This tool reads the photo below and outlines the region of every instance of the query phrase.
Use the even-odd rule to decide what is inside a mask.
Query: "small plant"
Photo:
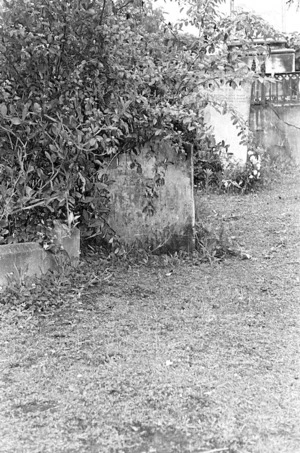
[[[243,167],[237,165],[224,172],[223,186],[225,190],[231,190],[229,189],[237,190],[243,193],[254,189],[258,182],[260,182],[261,176],[261,160],[262,150],[258,149],[255,150],[251,149],[248,152],[246,165]]]
[[[260,183],[261,177],[261,154],[257,151],[248,150],[247,162],[245,166],[238,165],[234,162],[230,165],[224,170],[223,175],[221,189],[226,192],[235,192],[237,191],[243,193],[248,192],[255,189],[258,183]]]
[[[207,190],[210,188],[219,186],[219,182],[222,176],[223,167],[222,162],[222,157],[221,157],[224,152],[224,148],[226,149],[224,142],[222,142],[216,145],[214,144],[214,140],[212,137],[211,140],[204,140],[199,146],[200,150],[196,149],[194,156],[194,183],[197,188]]]
[[[237,192],[244,193],[255,189],[261,182],[261,165],[263,152],[260,148],[255,149],[251,147],[248,152],[246,165],[242,165],[234,159],[233,155],[229,151],[228,147],[223,141],[215,146],[207,146],[207,150],[196,153],[194,165],[195,166],[194,175],[195,186],[201,190],[216,190],[222,192]]]
[[[226,230],[223,222],[220,223],[219,227],[214,229],[210,226],[206,225],[199,221],[195,229],[196,230],[195,237],[195,246],[196,250],[200,255],[201,260],[210,263],[223,260],[226,256],[236,256],[243,257],[247,255],[242,251],[235,238],[231,237]]]

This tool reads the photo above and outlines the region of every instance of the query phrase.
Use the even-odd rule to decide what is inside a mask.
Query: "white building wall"
[[[241,136],[239,136],[240,128],[232,123],[232,115],[229,110],[226,114],[220,113],[216,108],[209,104],[205,109],[204,114],[205,123],[211,127],[217,143],[224,141],[225,145],[229,145],[228,152],[232,154],[235,161],[240,165],[245,165],[247,160],[247,146],[241,143]],[[235,88],[233,88],[228,85],[213,90],[213,95],[218,101],[227,103],[228,107],[232,107],[249,126],[251,93],[251,82],[246,82]]]

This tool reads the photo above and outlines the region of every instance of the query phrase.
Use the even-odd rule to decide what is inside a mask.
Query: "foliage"
[[[274,182],[281,180],[282,176],[291,173],[295,167],[295,163],[291,155],[280,150],[276,153],[273,148],[270,150],[252,146],[248,151],[247,161],[245,166],[240,166],[237,162],[232,159],[227,146],[222,142],[213,147],[207,147],[205,158],[199,158],[200,154],[199,152],[195,159],[195,185],[198,190],[203,190],[232,193],[247,193],[260,190],[263,187],[267,187]]]
[[[252,150],[251,148],[248,152],[246,165],[244,166],[237,165],[236,162],[229,162],[229,165],[227,165],[223,173],[222,184],[222,189],[226,191],[236,191],[244,193],[255,190],[260,184],[261,180],[261,158],[262,152],[258,149]]]
[[[104,0],[78,0],[57,2],[52,0],[5,0],[0,32],[0,52],[1,58],[0,81],[0,243],[18,242],[26,240],[38,240],[56,218],[71,228],[78,223],[84,239],[98,236],[110,238],[114,233],[107,224],[110,184],[107,171],[120,153],[138,153],[142,145],[154,139],[168,140],[178,152],[184,152],[184,145],[202,141],[206,136],[202,114],[203,108],[208,102],[223,110],[226,106],[215,98],[211,88],[218,85],[220,79],[234,83],[235,77],[246,75],[238,55],[231,56],[229,62],[226,43],[243,20],[240,16],[224,19],[218,13],[217,7],[223,0],[189,1],[188,21],[199,28],[198,38],[178,33],[183,23],[173,26],[165,25],[161,12],[153,9],[150,4],[137,0],[128,2]]]
[[[205,141],[203,139],[201,148],[196,147],[194,154],[194,183],[198,188],[203,189],[207,189],[212,186],[219,187],[222,177],[223,167],[221,158],[221,154],[225,149],[225,143],[223,142],[216,144],[213,137],[207,137]]]
[[[246,165],[241,166],[233,157],[228,146],[223,142],[217,144],[207,141],[207,145],[206,149],[202,149],[195,154],[194,165],[194,180],[196,188],[202,190],[217,190],[220,192],[247,192],[254,189],[261,180],[261,158],[263,151],[259,149],[249,149]]]
[[[295,4],[298,9],[299,9],[300,5],[300,0],[286,0],[287,5],[290,6],[294,4]]]
[[[300,47],[300,33],[297,31],[294,32],[287,35],[287,41],[288,47],[292,48],[296,50],[298,50]]]

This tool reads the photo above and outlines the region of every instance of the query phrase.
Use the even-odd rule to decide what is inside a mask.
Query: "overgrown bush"
[[[223,142],[216,144],[211,140],[206,140],[206,142],[199,151],[196,151],[194,158],[194,180],[196,188],[203,190],[216,190],[220,192],[246,192],[255,189],[261,182],[261,161],[262,151],[259,149],[254,150],[250,148],[248,152],[247,161],[244,166],[240,165],[229,151],[229,147]]]
[[[221,0],[191,2],[188,21],[199,27],[199,38],[179,34],[178,29],[164,23],[161,13],[153,9],[147,2],[136,0],[128,2],[104,0],[4,0],[0,32],[0,243],[40,240],[52,227],[53,219],[60,220],[70,228],[79,223],[83,238],[110,237],[114,234],[107,222],[109,204],[110,182],[107,169],[120,153],[137,153],[144,144],[154,139],[169,141],[178,152],[184,152],[185,146],[202,140],[206,137],[202,112],[207,102],[218,104],[206,87],[220,78],[232,81],[239,74],[239,55],[232,55],[229,62],[225,45],[237,23],[241,25],[244,19],[240,16],[224,19],[219,17],[216,9]],[[212,52],[220,42],[223,47],[216,52]]]
[[[255,190],[261,183],[261,150],[255,150],[250,149],[247,154],[247,160],[245,166],[237,165],[237,162],[230,162],[225,168],[223,172],[222,183],[221,189],[225,191],[236,191],[244,193]]]
[[[224,143],[215,144],[213,137],[208,137],[204,140],[196,147],[194,151],[194,182],[197,188],[202,189],[207,189],[211,187],[220,187],[220,183],[222,178],[223,168],[222,158],[221,155],[225,148],[225,144]]]

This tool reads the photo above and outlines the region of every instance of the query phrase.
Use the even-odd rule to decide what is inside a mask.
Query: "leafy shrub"
[[[214,142],[213,138],[206,138],[195,147],[194,160],[194,182],[197,187],[201,189],[207,189],[210,187],[220,187],[220,180],[222,179],[223,165],[221,156],[224,150],[225,146],[224,142],[218,144],[214,146]]]
[[[221,0],[195,3],[189,8],[190,22],[202,28],[198,39],[179,34],[177,29],[164,23],[161,12],[153,10],[150,4],[141,0],[131,2],[96,0],[67,0],[63,1],[41,0],[4,0],[0,32],[0,243],[29,240],[39,240],[41,232],[56,218],[71,228],[79,222],[83,238],[105,237],[108,241],[114,234],[107,223],[110,195],[109,165],[116,163],[119,153],[137,153],[144,144],[154,139],[168,140],[176,151],[183,152],[185,146],[203,140],[207,134],[203,126],[203,108],[207,102],[218,104],[206,87],[220,78],[233,81],[240,61],[238,55],[232,55],[229,63],[226,49],[222,52],[210,52],[220,43],[225,44],[237,21],[240,26],[245,16],[223,19],[219,18],[216,9]]]
[[[242,167],[233,162],[228,165],[225,169],[223,173],[222,184],[222,189],[225,191],[236,191],[244,193],[255,189],[261,182],[261,154],[258,150],[254,151],[250,149],[248,153],[246,165]]]
[[[256,188],[261,181],[261,162],[262,150],[249,149],[246,165],[242,166],[236,161],[233,158],[224,142],[222,142],[214,146],[209,146],[203,151],[197,152],[194,162],[195,167],[194,174],[194,179],[196,187],[200,189],[208,189],[217,190],[221,192],[247,192]]]
[[[195,99],[183,103],[179,92],[189,94],[203,80],[203,70],[194,65],[197,48],[192,52],[164,25],[161,14],[143,2],[115,3],[98,0],[91,2],[80,0],[57,2],[46,0],[5,0],[1,27],[0,106],[0,140],[1,146],[0,165],[0,243],[38,239],[38,227],[43,227],[54,218],[66,223],[71,229],[79,218],[83,237],[109,236],[114,235],[107,224],[110,184],[106,170],[119,153],[133,152],[138,153],[141,146],[153,138],[168,139],[178,152],[183,152],[183,135],[186,130],[197,130],[198,116],[190,108]],[[195,66],[193,77],[186,78],[186,69]]]

